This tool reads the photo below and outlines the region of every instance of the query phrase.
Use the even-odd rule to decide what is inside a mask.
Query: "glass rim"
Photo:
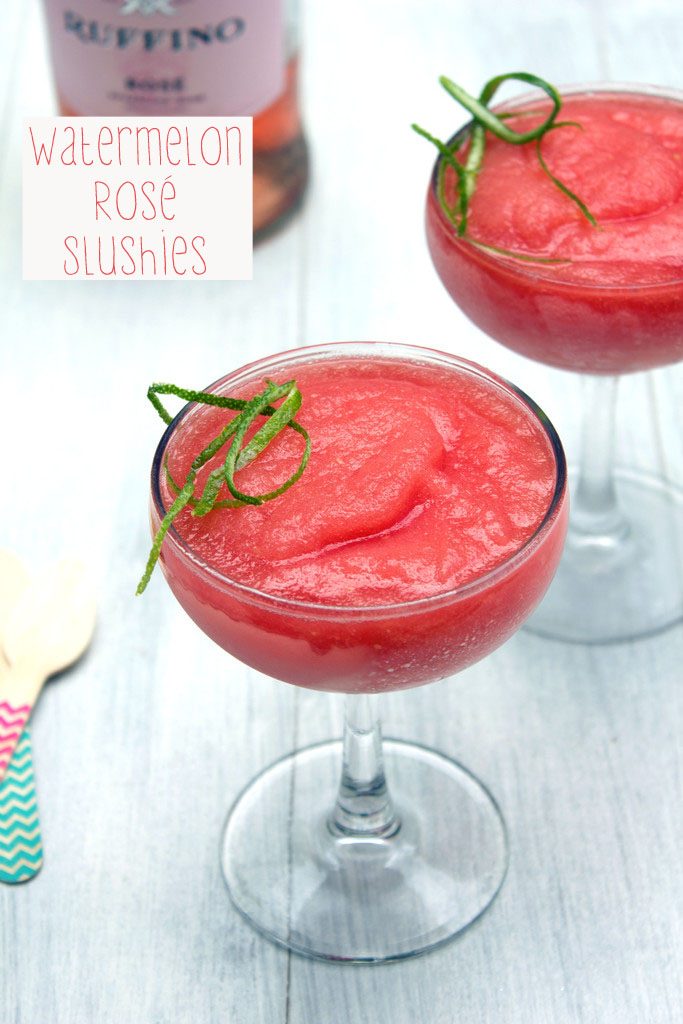
[[[593,293],[618,291],[631,293],[641,290],[663,290],[683,283],[683,277],[674,277],[669,280],[649,283],[623,284],[613,283],[595,284],[579,280],[564,280],[539,266],[489,251],[467,239],[455,234],[452,223],[445,214],[438,199],[438,171],[443,159],[440,154],[436,159],[431,173],[429,191],[435,199],[435,208],[442,223],[451,229],[453,243],[462,246],[484,263],[507,268],[520,275],[554,283],[557,288],[576,289]],[[628,93],[646,98],[660,98],[683,105],[683,90],[674,88],[643,83],[598,81],[555,86],[561,97],[602,93]],[[493,108],[506,110],[523,105],[534,99],[550,104],[550,99],[543,92],[539,97],[539,89],[522,93],[498,104]],[[447,145],[453,144],[474,122],[470,120],[459,128],[448,140]]]
[[[381,618],[414,612],[459,600],[485,589],[494,581],[507,575],[526,559],[554,523],[567,487],[567,465],[561,441],[553,425],[545,413],[526,393],[504,378],[472,361],[440,350],[398,342],[337,342],[295,348],[253,361],[219,378],[203,390],[217,391],[227,385],[236,386],[263,372],[291,367],[297,363],[330,358],[367,358],[416,362],[436,366],[446,364],[486,380],[527,408],[547,439],[555,463],[555,487],[543,517],[535,529],[514,552],[483,574],[457,587],[435,594],[406,601],[369,605],[333,605],[286,597],[256,588],[230,577],[204,560],[171,524],[163,544],[171,543],[202,574],[221,586],[235,592],[242,600],[299,615],[314,614],[319,617],[346,617]],[[151,470],[151,497],[156,514],[161,520],[167,511],[161,492],[163,461],[168,444],[180,423],[197,403],[187,402],[169,424],[156,447]]]

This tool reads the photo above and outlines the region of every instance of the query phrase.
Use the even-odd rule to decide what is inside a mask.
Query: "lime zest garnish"
[[[468,242],[476,248],[492,252],[499,255],[526,262],[537,264],[547,264],[554,265],[571,263],[571,260],[564,258],[541,257],[530,253],[524,253],[485,243],[468,236]]]
[[[599,228],[598,222],[588,207],[582,199],[572,191],[559,179],[551,172],[542,154],[541,147],[542,137],[539,137],[535,142],[537,158],[542,169],[547,176],[556,187],[573,202],[575,203],[583,215],[593,227]],[[564,127],[577,127],[583,130],[582,126],[576,122],[567,121],[556,123],[553,127],[557,129]]]
[[[465,179],[465,168],[458,162],[453,151],[446,144],[414,123],[412,127],[416,132],[436,146],[441,154],[443,162],[439,166],[439,171],[437,183],[439,202],[449,219],[458,230],[458,234],[464,234],[466,225],[468,200],[464,183]],[[454,204],[448,204],[445,192],[445,175],[442,169],[446,166],[452,167],[458,179],[458,202]],[[461,233],[460,225],[465,225]]]
[[[294,379],[280,385],[268,380],[264,390],[247,401],[202,391],[189,390],[170,384],[152,384],[146,395],[164,422],[169,425],[173,418],[163,405],[158,395],[171,395],[184,400],[227,409],[238,412],[193,460],[184,483],[181,488],[170,474],[167,457],[163,463],[166,478],[175,496],[155,535],[145,569],[136,590],[138,595],[144,592],[158,560],[165,537],[178,514],[187,506],[191,507],[193,516],[203,516],[216,509],[260,505],[280,496],[298,481],[307,466],[311,451],[311,443],[308,432],[294,419],[302,404],[302,397]],[[240,491],[235,482],[235,474],[256,459],[284,428],[292,429],[304,439],[304,450],[298,466],[294,473],[278,487],[266,493],[254,495]],[[199,498],[195,492],[198,471],[219,453],[230,440],[223,465],[210,472]],[[259,417],[266,417],[266,423],[260,427],[247,443],[243,444],[248,430]],[[223,483],[227,486],[231,499],[217,500]]]
[[[581,127],[578,123],[568,121],[558,122],[557,118],[562,106],[562,97],[553,85],[535,75],[525,72],[513,72],[499,75],[486,82],[479,96],[475,97],[445,76],[440,76],[439,81],[448,94],[472,115],[473,120],[449,145],[415,124],[411,126],[417,133],[435,145],[442,157],[437,170],[437,195],[442,209],[460,237],[466,236],[470,201],[475,191],[477,178],[483,164],[487,131],[506,143],[518,145],[534,142],[540,166],[551,182],[573,203],[592,226],[597,227],[597,221],[585,203],[551,172],[541,152],[541,141],[548,132],[557,128],[572,126]],[[504,122],[518,115],[513,111],[496,114],[487,107],[502,84],[510,80],[519,81],[543,90],[552,102],[552,109],[537,126],[526,131],[516,131]],[[454,170],[457,180],[457,198],[455,202],[448,202],[445,186],[445,174],[448,167]],[[464,163],[457,159],[457,154],[468,141],[470,145]],[[572,262],[567,260],[548,260],[539,258],[536,262]],[[540,111],[521,111],[519,116],[527,116]],[[516,256],[511,250],[506,255]]]
[[[478,98],[472,96],[460,86],[444,76],[439,77],[439,82],[451,96],[471,113],[476,124],[490,131],[503,141],[514,144],[524,144],[538,138],[551,128],[562,106],[562,100],[558,91],[553,85],[534,75],[524,72],[511,72],[494,77],[485,84]],[[519,132],[509,128],[501,118],[488,109],[488,105],[502,84],[509,80],[520,81],[542,90],[547,94],[553,105],[553,109],[541,124],[525,132]]]

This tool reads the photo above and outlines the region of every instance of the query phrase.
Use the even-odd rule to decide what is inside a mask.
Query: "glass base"
[[[555,578],[544,600],[524,628],[539,635],[568,642],[595,644],[627,641],[654,634],[683,619],[683,491],[660,478],[625,470],[618,470],[615,477],[617,496],[624,529],[614,537],[593,537],[576,529],[571,520],[564,554]]]
[[[504,880],[508,857],[505,825],[493,797],[466,769],[444,756],[417,745],[387,739],[383,745],[387,780],[401,825],[390,838],[335,836],[327,823],[336,799],[342,755],[341,740],[314,745],[285,757],[262,772],[241,794],[228,816],[222,843],[222,868],[232,901],[243,916],[269,939],[293,951],[314,958],[345,962],[378,962],[416,956],[449,940],[473,923],[491,903]]]

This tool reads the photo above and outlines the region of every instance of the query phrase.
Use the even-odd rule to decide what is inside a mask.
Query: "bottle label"
[[[56,82],[62,109],[72,115],[207,116],[220,114],[253,115],[270,105],[284,91],[285,61],[282,0],[45,0]]]

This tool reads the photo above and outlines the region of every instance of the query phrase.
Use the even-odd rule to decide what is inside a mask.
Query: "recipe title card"
[[[252,118],[129,118],[31,118],[25,122],[23,152],[23,277],[28,280],[249,280],[252,276]]]

